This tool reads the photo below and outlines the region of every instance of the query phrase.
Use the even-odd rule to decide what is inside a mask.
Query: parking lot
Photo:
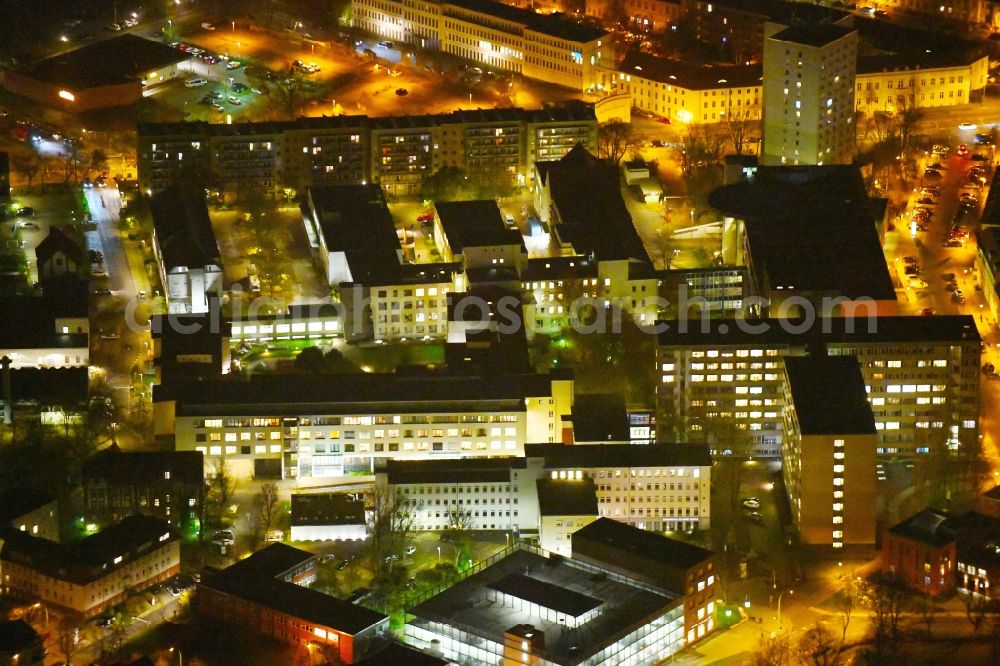
[[[298,115],[311,116],[348,114],[387,115],[412,115],[445,113],[460,109],[518,106],[537,109],[544,102],[556,102],[580,97],[575,91],[496,72],[482,71],[442,53],[414,53],[370,39],[346,39],[328,44],[313,42],[290,35],[277,35],[221,26],[215,30],[195,29],[178,37],[175,45],[193,55],[191,75],[162,86],[150,97],[180,113],[187,120],[225,121],[278,119],[290,115],[283,95],[276,95],[278,74],[294,69],[303,80]],[[183,81],[198,77],[207,83],[188,88]]]

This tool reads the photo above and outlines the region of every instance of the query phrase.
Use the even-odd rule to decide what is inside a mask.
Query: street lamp
[[[181,653],[179,649],[174,648],[176,647],[171,647],[170,646],[169,651],[172,655],[175,651],[177,653],[179,661],[179,666],[183,666],[183,658]]]
[[[782,631],[781,608],[781,603],[783,595],[786,591],[790,594],[794,594],[794,590],[784,590],[779,594],[777,606],[778,627],[778,631]]]
[[[441,555],[441,547],[439,546],[437,546],[437,562],[440,563]]]
[[[36,602],[31,608],[42,608],[45,613],[45,625],[47,626],[49,623],[49,613],[47,608],[44,604],[40,602]]]

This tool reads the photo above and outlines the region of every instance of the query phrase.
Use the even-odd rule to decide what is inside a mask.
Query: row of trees
[[[42,155],[32,148],[29,153],[18,153],[11,156],[11,169],[26,180],[29,190],[33,187],[35,179],[40,177],[43,183],[58,182],[65,184],[77,183],[95,173],[99,173],[108,169],[108,154],[102,149],[96,148],[89,152],[84,151],[78,143],[66,144],[67,153],[57,155]]]

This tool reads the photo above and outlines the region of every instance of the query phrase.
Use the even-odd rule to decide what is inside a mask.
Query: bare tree
[[[974,633],[978,633],[981,626],[986,618],[990,608],[990,601],[985,595],[976,593],[969,593],[961,595],[966,612],[966,617],[973,629]]]
[[[232,500],[237,485],[227,462],[224,458],[218,458],[213,465],[213,474],[209,482],[209,491],[205,500],[204,504],[212,508],[213,512],[208,518],[216,525],[221,526],[223,517]]]
[[[736,155],[743,155],[745,150],[752,139],[759,135],[760,127],[760,110],[758,105],[747,104],[735,106],[730,105],[727,109],[724,121],[725,131]]]
[[[896,115],[901,144],[904,151],[909,148],[910,141],[914,130],[916,126],[924,116],[924,111],[916,106],[914,99],[914,94],[911,92],[902,96],[902,101],[898,106]]]
[[[785,666],[791,662],[791,650],[787,634],[779,633],[775,635],[762,634],[759,641],[758,650],[752,655],[750,663],[753,666]]]
[[[598,155],[617,167],[628,153],[635,153],[641,145],[641,139],[631,123],[620,120],[612,120],[602,124],[598,128]]]
[[[403,501],[381,487],[376,487],[368,517],[367,530],[369,537],[367,546],[372,559],[372,567],[376,579],[384,578],[387,573],[392,570],[394,562],[400,558],[408,535],[412,528],[415,517]]]
[[[657,229],[651,240],[653,247],[660,256],[662,263],[662,267],[665,271],[670,269],[673,256],[674,244],[674,240],[672,234],[669,229],[665,227]]]
[[[277,72],[272,82],[267,85],[270,90],[268,98],[272,105],[272,113],[279,116],[275,119],[294,120],[298,115],[304,101],[305,84],[306,80],[299,69],[294,66],[290,65],[286,70]]]
[[[28,181],[28,189],[31,190],[34,179],[38,174],[42,166],[42,157],[33,151],[30,155],[15,155],[11,157],[11,164],[15,171],[23,176]]]
[[[799,660],[809,666],[833,666],[839,662],[839,650],[834,644],[836,640],[832,632],[821,623],[816,623],[807,630],[798,641],[795,651]]]
[[[902,638],[902,618],[909,604],[910,592],[891,576],[879,576],[870,583],[867,595],[870,603],[872,640],[875,658],[881,663],[897,651]]]
[[[846,634],[850,624],[852,616],[857,606],[857,596],[853,581],[851,581],[848,585],[835,596],[835,603],[842,632],[841,639],[842,645],[846,640]]]
[[[932,639],[932,627],[936,615],[939,610],[933,598],[929,594],[925,593],[916,596],[913,601],[914,608],[919,615],[925,626],[926,635],[928,639]]]
[[[253,499],[255,529],[254,534],[254,541],[257,542],[259,536],[265,538],[277,521],[279,504],[278,486],[272,482],[266,482],[261,485],[260,489]]]
[[[79,647],[81,627],[79,623],[75,619],[65,614],[60,620],[58,625],[57,642],[60,650],[65,658],[66,663],[72,663],[72,657],[79,652]]]
[[[462,551],[467,547],[471,537],[471,532],[475,527],[475,519],[471,510],[462,506],[455,505],[449,509],[447,525],[440,535],[440,541],[452,544],[454,552],[456,569],[460,566],[460,559]]]

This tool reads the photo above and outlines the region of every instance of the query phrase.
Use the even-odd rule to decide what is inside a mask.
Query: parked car
[[[416,547],[412,545],[411,545],[407,547],[406,546],[405,552],[407,555],[411,555],[415,553],[416,551]]]
[[[229,103],[235,106],[239,106],[242,105],[242,100],[241,100],[237,97],[230,95],[227,100]]]
[[[226,65],[226,69],[230,70],[234,70],[239,68],[243,65],[240,61],[230,60]]]
[[[281,530],[270,530],[267,534],[265,538],[265,542],[281,542],[284,538],[284,532]]]
[[[217,545],[233,545],[235,541],[234,533],[230,530],[219,530],[214,533],[212,542]]]
[[[185,82],[185,86],[189,88],[199,87],[207,84],[209,82],[205,79],[200,77],[194,77],[196,78],[187,79]]]
[[[753,509],[755,510],[760,508],[761,504],[759,498],[755,497],[748,497],[742,499],[741,503],[744,508]]]
[[[35,213],[34,209],[31,207],[22,207],[17,210],[16,215],[18,217],[33,217]]]

